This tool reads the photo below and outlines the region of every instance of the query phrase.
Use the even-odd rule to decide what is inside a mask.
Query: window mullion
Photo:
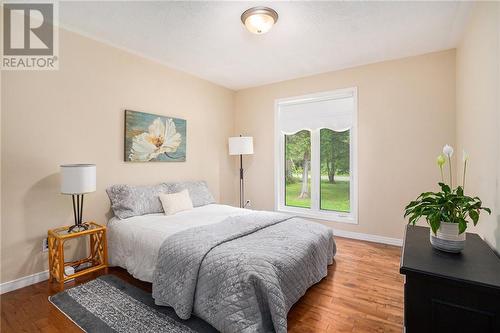
[[[321,176],[320,167],[320,130],[316,129],[311,131],[311,210],[316,211],[320,211],[320,180]]]
[[[277,184],[277,199],[278,207],[281,208],[285,207],[285,170],[284,172],[286,155],[285,152],[285,138],[284,134],[280,131],[278,135],[278,144],[279,160],[278,164],[279,166],[277,172],[277,176],[279,180]]]

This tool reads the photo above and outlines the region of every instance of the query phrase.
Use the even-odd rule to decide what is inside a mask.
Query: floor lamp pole
[[[244,174],[242,162],[242,154],[240,154],[240,208],[244,208]]]

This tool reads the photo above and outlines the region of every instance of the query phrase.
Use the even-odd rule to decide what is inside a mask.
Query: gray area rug
[[[61,292],[53,296],[49,297],[49,301],[69,318],[85,332],[161,332],[178,333],[217,332],[212,326],[193,315],[189,320],[183,320],[178,317],[172,308],[155,305],[151,294],[141,289],[131,285],[112,275],[105,275],[86,283]]]

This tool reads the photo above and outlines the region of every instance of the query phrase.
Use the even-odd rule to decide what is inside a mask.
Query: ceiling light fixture
[[[259,6],[248,9],[241,14],[241,20],[246,27],[249,32],[256,34],[263,34],[269,31],[272,27],[278,20],[278,13],[274,10],[270,8],[266,7]]]

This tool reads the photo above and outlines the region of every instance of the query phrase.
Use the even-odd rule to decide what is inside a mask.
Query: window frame
[[[312,218],[337,222],[353,224],[358,224],[358,177],[357,158],[358,142],[357,138],[358,126],[358,105],[357,86],[348,88],[294,97],[275,100],[275,126],[274,141],[275,165],[274,176],[275,186],[274,190],[275,202],[275,210],[280,212],[289,213],[308,218]],[[311,208],[294,207],[285,205],[285,163],[284,159],[285,155],[285,134],[280,131],[280,107],[285,105],[300,104],[325,100],[346,98],[347,97],[352,97],[354,102],[353,119],[353,123],[350,129],[350,212],[344,212],[325,210],[320,209],[320,193],[321,189],[320,180],[320,161],[320,128],[314,130],[303,128],[310,131],[311,139]]]

